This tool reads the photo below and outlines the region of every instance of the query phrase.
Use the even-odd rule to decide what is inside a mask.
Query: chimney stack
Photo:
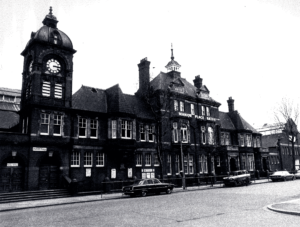
[[[142,92],[146,92],[148,89],[150,81],[150,73],[149,69],[150,63],[147,59],[148,58],[143,58],[138,65],[139,69],[139,91]]]
[[[234,110],[234,99],[233,101],[232,97],[229,97],[228,101],[227,99],[228,104],[229,112],[233,112]]]
[[[194,77],[196,78],[193,80],[194,84],[195,87],[199,89],[202,87],[202,80],[204,79],[200,78],[200,75],[198,75]]]

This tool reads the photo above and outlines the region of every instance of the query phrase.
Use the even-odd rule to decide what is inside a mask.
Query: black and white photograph
[[[300,202],[300,109],[300,0],[156,0],[150,1],[126,0],[0,0],[0,226],[56,227],[61,226],[129,226],[203,226],[208,227],[231,226],[299,226]]]

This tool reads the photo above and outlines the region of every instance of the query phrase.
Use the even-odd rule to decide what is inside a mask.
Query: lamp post
[[[180,133],[178,133],[180,136],[180,143],[181,159],[182,175],[182,186],[184,190],[186,189],[185,178],[184,163],[182,144],[182,129],[181,131],[182,124],[181,120],[179,121],[180,125]]]

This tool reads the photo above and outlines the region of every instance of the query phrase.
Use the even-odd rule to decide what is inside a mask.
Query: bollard
[[[77,179],[74,178],[71,183],[71,194],[72,196],[76,196],[78,193],[78,183]]]
[[[106,177],[104,183],[105,183],[105,187],[103,188],[105,188],[105,192],[108,193],[111,191],[111,185],[110,181],[108,177]]]
[[[257,179],[259,180],[260,179],[260,175],[259,170],[255,171],[257,172]]]

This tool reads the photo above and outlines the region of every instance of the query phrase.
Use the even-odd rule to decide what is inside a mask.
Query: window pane
[[[84,156],[84,166],[92,166],[92,153],[90,152],[86,152]]]
[[[104,153],[102,153],[98,152],[96,158],[96,166],[104,166]]]
[[[86,137],[86,125],[87,127],[86,123],[86,119],[82,118],[79,118],[79,136],[84,137]]]
[[[91,119],[90,122],[90,137],[97,138],[98,125],[98,121],[94,119]]]

